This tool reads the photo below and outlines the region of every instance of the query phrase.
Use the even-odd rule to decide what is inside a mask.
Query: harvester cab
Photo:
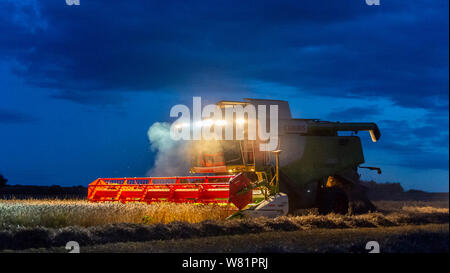
[[[182,203],[225,204],[237,208],[238,214],[251,217],[263,216],[272,217],[294,213],[300,209],[317,207],[320,213],[359,213],[376,210],[366,196],[365,189],[361,184],[357,170],[364,161],[360,138],[355,135],[340,135],[344,131],[354,132],[368,131],[374,143],[380,138],[380,131],[375,123],[345,123],[321,121],[317,119],[292,119],[288,101],[246,99],[242,101],[221,101],[216,104],[225,112],[227,107],[242,106],[245,116],[233,116],[233,140],[190,140],[191,163],[190,176],[184,177],[107,178],[99,178],[89,185],[88,200],[96,202],[114,201],[127,202],[175,202]],[[266,140],[249,137],[248,116],[251,109],[248,105],[256,106],[265,105],[268,110],[270,105],[278,105],[278,132],[276,149],[269,150],[261,149]],[[263,127],[268,129],[271,121],[267,118]],[[262,126],[258,120],[256,127]],[[367,167],[371,169],[380,169],[373,167]]]

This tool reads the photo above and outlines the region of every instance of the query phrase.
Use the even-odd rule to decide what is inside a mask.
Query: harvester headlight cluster
[[[245,123],[245,119],[239,118],[241,119],[237,119],[236,122],[236,124],[244,124]]]
[[[175,128],[179,129],[182,128],[188,127],[191,125],[189,123],[185,122],[175,125]]]
[[[228,123],[224,120],[216,120],[215,123],[215,125],[222,126],[224,126]]]
[[[227,124],[228,123],[224,120],[217,120],[209,119],[205,119],[201,121],[197,121],[195,124],[197,126],[210,126],[214,125],[223,126]]]
[[[204,126],[212,126],[214,123],[215,122],[211,119],[206,119],[202,121],[201,125]]]
[[[206,120],[196,121],[194,124],[194,126],[202,127],[203,126],[210,126],[214,125],[221,126],[225,126],[229,123],[225,120],[220,120],[204,119]],[[180,129],[180,128],[189,127],[190,125],[191,124],[187,122],[183,122],[176,125],[175,124],[175,128]],[[245,119],[237,119],[235,123],[241,125],[247,122],[246,121]]]

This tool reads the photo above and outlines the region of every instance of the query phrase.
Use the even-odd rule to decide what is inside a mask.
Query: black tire
[[[342,214],[347,214],[349,209],[349,201],[346,194],[342,189],[335,187],[328,188],[322,189],[318,197],[318,212],[321,214],[327,214],[331,213]]]

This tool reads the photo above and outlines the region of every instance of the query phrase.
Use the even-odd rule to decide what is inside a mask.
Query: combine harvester
[[[374,205],[367,198],[359,179],[358,168],[366,168],[380,172],[380,168],[359,166],[364,162],[361,140],[355,134],[360,131],[369,131],[374,143],[381,137],[376,123],[346,123],[322,121],[315,119],[292,119],[288,101],[246,99],[242,102],[221,101],[216,104],[223,109],[228,106],[240,105],[244,106],[249,105],[278,105],[278,132],[279,138],[278,151],[260,151],[261,140],[248,140],[247,135],[248,128],[243,129],[246,137],[242,140],[213,140],[191,141],[190,150],[192,155],[191,176],[183,177],[108,178],[99,178],[90,184],[88,190],[88,200],[95,202],[143,202],[147,203],[160,202],[214,204],[229,205],[239,210],[235,215],[247,217],[256,217],[260,216],[273,217],[294,213],[299,209],[317,207],[320,213],[363,213],[376,210]],[[345,131],[354,133],[351,135],[339,135]]]

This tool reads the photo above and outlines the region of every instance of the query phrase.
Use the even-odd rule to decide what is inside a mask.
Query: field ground
[[[51,252],[65,252],[65,243],[73,240],[79,242],[82,252],[353,252],[367,252],[364,247],[368,241],[378,241],[382,252],[448,252],[449,232],[449,206],[448,199],[428,201],[376,201],[378,212],[359,215],[319,215],[313,210],[306,210],[295,216],[280,217],[275,219],[250,219],[224,220],[230,212],[225,207],[181,204],[94,204],[79,200],[0,200],[0,251]]]
[[[162,240],[142,242],[134,242],[112,243],[82,247],[81,252],[87,253],[91,252],[100,253],[104,252],[129,253],[248,253],[358,253],[367,253],[365,246],[368,241],[377,241],[380,246],[380,253],[442,253],[449,252],[449,224],[430,224],[429,225],[371,228],[331,229],[321,229],[281,232],[270,232],[254,234],[208,237],[202,238],[170,240]],[[26,252],[66,252],[63,246],[47,249],[31,249]]]

